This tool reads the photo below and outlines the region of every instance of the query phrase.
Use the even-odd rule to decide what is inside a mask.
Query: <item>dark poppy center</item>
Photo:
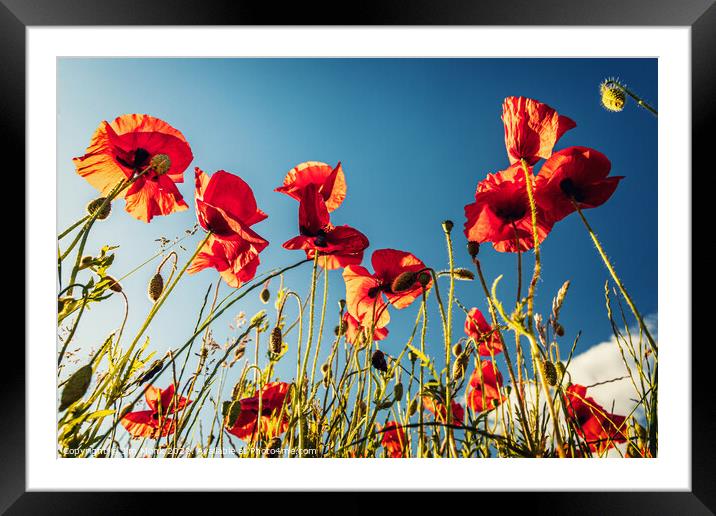
[[[506,204],[497,207],[495,214],[500,218],[507,222],[515,222],[523,218],[527,213],[527,209],[524,204],[514,203]]]
[[[367,294],[369,298],[373,299],[377,297],[383,289],[383,286],[379,285],[375,285],[377,286],[374,286],[369,289]]]
[[[562,192],[567,196],[574,199],[575,201],[580,202],[584,200],[584,195],[582,191],[574,182],[571,178],[566,178],[561,181],[559,186]]]
[[[327,236],[325,231],[320,229],[314,239],[314,245],[317,247],[326,247],[327,245]]]
[[[145,148],[137,148],[137,149],[127,152],[122,155],[117,155],[116,160],[125,167],[136,170],[144,168],[149,165],[151,155]]]

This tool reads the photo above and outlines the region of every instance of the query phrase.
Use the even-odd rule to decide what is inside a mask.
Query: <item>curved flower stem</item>
[[[419,421],[420,425],[419,429],[418,452],[418,457],[420,458],[424,457],[425,443],[425,433],[423,425],[424,419],[423,390],[424,380],[423,362],[421,358],[420,362],[419,381]],[[423,355],[425,354],[425,344],[428,320],[427,311],[427,306],[425,289],[423,287],[422,292],[422,302],[421,306],[423,321],[420,338],[420,350]]]
[[[658,117],[658,113],[656,109],[647,103],[640,97],[626,87],[626,86],[615,80],[609,81],[621,89],[633,99],[637,102],[638,105],[648,111],[656,117]]]
[[[319,253],[315,251],[313,263],[311,282],[309,309],[309,321],[308,332],[301,369],[301,373],[297,381],[297,401],[296,405],[299,416],[298,428],[299,432],[299,448],[302,454],[304,447],[305,440],[304,431],[304,417],[302,404],[300,399],[303,395],[304,379],[307,368],[307,364],[314,332],[314,323],[315,301],[317,272]]]
[[[572,198],[572,203],[585,226],[601,258],[613,279],[634,315],[637,319],[641,328],[645,335],[654,353],[658,353],[658,347],[654,339],[644,321],[642,316],[636,307],[631,297],[626,290],[621,280],[617,274],[606,253],[595,233],[577,203]]]
[[[452,241],[450,230],[444,226],[444,231],[448,253],[450,277],[449,278],[449,287],[445,333],[445,350],[446,384],[446,422],[452,422],[451,391],[450,385],[451,371],[451,366],[450,362],[451,356],[452,324],[452,318],[454,294],[454,285],[455,281],[454,272],[454,261]],[[446,447],[449,456],[454,447],[453,436],[453,430],[446,427]]]
[[[322,339],[324,327],[327,304],[328,292],[328,278],[327,259],[325,255],[323,258],[323,274],[324,278],[322,306],[317,337],[316,349],[315,349],[311,375],[310,385],[313,386],[315,377],[316,367]]]
[[[518,269],[517,285],[516,302],[519,303],[521,298],[522,282],[522,252],[520,248],[516,225],[513,220],[512,225],[514,233],[514,238],[515,244],[517,251],[517,271]]]

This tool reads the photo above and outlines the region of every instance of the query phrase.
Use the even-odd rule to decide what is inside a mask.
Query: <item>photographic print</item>
[[[595,458],[649,459],[658,457],[658,207],[657,196],[658,59],[642,58],[100,58],[57,58],[57,456],[65,458]]]

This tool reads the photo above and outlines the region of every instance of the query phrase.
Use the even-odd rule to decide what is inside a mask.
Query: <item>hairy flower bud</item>
[[[410,416],[414,415],[417,411],[418,407],[418,398],[414,398],[410,403],[408,407],[408,415]]]
[[[157,272],[151,279],[148,285],[148,295],[149,299],[153,302],[157,301],[161,295],[164,289],[164,281],[161,273]]]
[[[468,281],[474,280],[475,276],[473,272],[467,269],[463,268],[454,268],[453,271],[453,277],[457,279]]]
[[[431,280],[431,275],[430,273],[426,271],[421,271],[417,276],[417,280],[420,285],[424,288],[428,286]]]
[[[468,241],[467,246],[468,253],[470,257],[474,259],[479,253],[480,248],[480,244],[478,242],[472,241]]]
[[[555,365],[551,361],[547,360],[543,363],[544,369],[545,379],[549,385],[554,386],[557,384],[558,378],[557,371]]]
[[[282,336],[282,332],[281,327],[277,326],[272,329],[270,336],[270,351],[275,354],[280,354],[282,350],[283,345]]]
[[[111,203],[109,202],[105,203],[105,197],[100,197],[91,201],[87,204],[86,209],[87,213],[91,216],[97,212],[96,219],[99,220],[104,220],[110,215],[111,211]]]
[[[338,301],[339,311],[340,313],[344,312],[346,305],[346,301],[345,299],[341,299]]]
[[[61,395],[61,402],[59,407],[59,411],[63,411],[77,401],[80,400],[87,390],[91,382],[92,374],[92,369],[91,365],[85,365],[76,371],[68,380],[65,385]]]
[[[267,304],[269,302],[270,298],[270,291],[265,286],[261,291],[259,296],[261,301],[263,304]]]
[[[454,223],[450,220],[446,220],[442,222],[442,227],[443,229],[446,233],[450,233],[454,226]]]
[[[408,290],[415,284],[417,277],[416,273],[411,271],[406,271],[397,276],[394,280],[391,285],[391,290],[396,293]]]
[[[122,291],[122,287],[120,283],[112,277],[108,275],[104,277],[108,282],[108,288],[113,291],[119,293],[123,292]]]
[[[619,112],[623,110],[626,103],[626,95],[624,90],[615,82],[611,80],[606,80],[600,84],[600,93],[602,106],[609,111],[615,112]]]
[[[452,352],[455,357],[459,357],[462,353],[463,349],[462,344],[459,342],[452,347]]]
[[[387,364],[384,353],[380,350],[376,350],[373,354],[371,358],[371,362],[374,368],[378,370],[383,372],[387,372]]]
[[[404,388],[402,383],[401,382],[397,382],[394,386],[393,393],[394,399],[397,401],[401,401],[402,399]]]

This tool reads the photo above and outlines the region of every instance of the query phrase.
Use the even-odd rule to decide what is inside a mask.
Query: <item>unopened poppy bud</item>
[[[408,407],[408,415],[410,416],[414,415],[417,411],[418,407],[418,398],[414,398],[410,403]]]
[[[157,154],[150,159],[150,165],[155,172],[159,175],[166,173],[170,169],[171,165],[171,160],[168,155],[164,154]]]
[[[270,351],[275,354],[280,354],[282,350],[283,343],[282,338],[282,332],[281,327],[277,326],[272,329],[270,337]]]
[[[110,214],[111,210],[111,203],[109,202],[105,203],[106,197],[100,197],[91,201],[87,204],[86,209],[87,213],[91,216],[97,212],[96,219],[99,220],[103,220],[107,218]]]
[[[470,257],[474,259],[479,253],[480,248],[480,244],[478,242],[472,241],[468,241],[467,246],[468,253]]]
[[[120,283],[112,277],[108,275],[104,277],[108,282],[108,288],[113,291],[118,293],[122,292],[122,287]]]
[[[453,276],[457,279],[468,281],[474,280],[475,276],[473,272],[467,269],[463,268],[457,268],[453,270]]]
[[[560,361],[555,364],[558,373],[560,378],[564,376],[566,372],[566,368],[564,363]]]
[[[405,291],[411,288],[415,284],[417,277],[416,273],[411,271],[407,271],[398,275],[394,280],[391,285],[391,290],[395,293]]]
[[[334,332],[336,336],[344,335],[347,330],[348,324],[343,320],[335,327]]]
[[[387,364],[384,353],[380,350],[376,350],[372,355],[371,362],[374,368],[378,370],[383,372],[387,372]]]
[[[557,371],[555,365],[551,361],[547,360],[543,363],[544,369],[545,378],[548,384],[552,386],[556,385],[558,380]]]
[[[619,112],[623,110],[626,102],[626,98],[625,91],[616,83],[610,80],[606,80],[600,84],[600,93],[602,106],[609,111],[615,112]]]
[[[267,288],[263,288],[260,293],[260,299],[262,303],[266,304],[269,302],[270,298],[270,292]]]
[[[564,336],[565,332],[564,328],[559,322],[555,323],[554,328],[556,334],[561,337]]]
[[[340,313],[344,312],[346,305],[346,301],[345,299],[341,299],[338,301],[339,311]]]
[[[418,355],[411,350],[408,353],[408,357],[411,363],[413,363],[418,359]]]
[[[444,220],[442,224],[443,229],[446,233],[450,233],[454,226],[454,223],[450,220]]]
[[[394,398],[397,402],[402,400],[404,388],[402,383],[401,382],[397,382],[394,386],[393,393]]]
[[[455,381],[458,381],[463,378],[465,372],[467,367],[468,355],[460,355],[457,360],[453,363],[452,372],[452,376]]]
[[[321,365],[321,371],[323,375],[326,375],[329,371],[330,366],[329,365],[328,363],[325,363]]]
[[[162,276],[158,271],[151,279],[148,286],[148,295],[149,299],[153,302],[157,301],[161,295],[164,289],[164,281]]]
[[[65,385],[61,395],[61,402],[59,407],[59,411],[63,411],[77,401],[81,399],[86,392],[91,382],[92,374],[92,369],[91,365],[85,365],[79,369],[70,377]]]
[[[453,356],[458,357],[462,354],[463,349],[462,344],[459,342],[452,347],[452,350]]]
[[[417,280],[420,285],[424,288],[428,286],[430,282],[431,278],[431,277],[430,273],[426,271],[421,271],[417,276]]]

